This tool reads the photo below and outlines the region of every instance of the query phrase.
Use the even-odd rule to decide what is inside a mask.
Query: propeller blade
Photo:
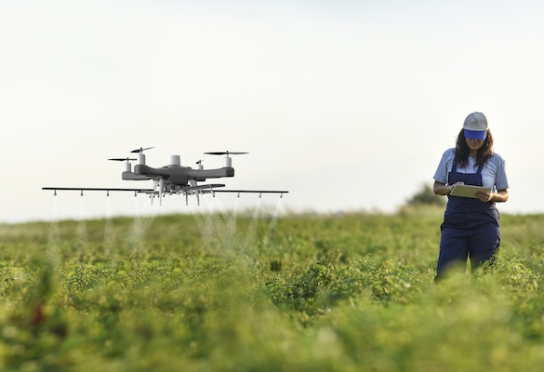
[[[144,151],[151,149],[155,148],[154,147],[142,148],[141,147],[138,149],[132,150],[131,153],[142,153]]]
[[[107,160],[112,161],[133,161],[138,160],[134,158],[130,158],[126,157],[128,158],[112,158]]]
[[[216,155],[233,155],[248,154],[248,152],[231,152],[228,151],[224,152],[206,152],[203,154]]]

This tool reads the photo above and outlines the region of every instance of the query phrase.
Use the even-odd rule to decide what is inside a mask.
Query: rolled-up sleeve
[[[509,186],[506,171],[506,164],[504,160],[500,157],[498,157],[497,165],[496,186],[497,190],[501,190],[509,188]]]
[[[454,154],[453,149],[449,149],[444,152],[436,171],[434,175],[433,179],[441,183],[442,183],[446,184],[449,170],[449,163],[451,159]]]

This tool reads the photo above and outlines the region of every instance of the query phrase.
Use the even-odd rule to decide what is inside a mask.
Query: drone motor
[[[145,165],[145,156],[143,152],[150,149],[153,149],[154,147],[143,148],[141,147],[138,149],[132,150],[131,153],[138,153],[138,165]]]
[[[130,161],[133,161],[137,159],[127,157],[125,158],[111,158],[107,160],[114,161],[126,161],[125,166],[125,171],[127,172],[131,172],[132,170]]]
[[[224,167],[232,167],[232,159],[228,156],[230,155],[234,155],[249,154],[246,152],[229,152],[228,150],[225,152],[206,152],[203,154],[216,155],[226,155],[224,158]]]

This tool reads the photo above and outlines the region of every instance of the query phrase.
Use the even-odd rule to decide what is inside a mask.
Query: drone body
[[[210,184],[198,185],[198,182],[204,182],[208,179],[234,177],[235,173],[230,155],[247,154],[243,152],[210,152],[204,154],[215,155],[225,155],[223,167],[205,170],[200,159],[197,163],[198,168],[194,169],[190,167],[180,166],[180,155],[171,155],[168,165],[158,168],[147,166],[144,151],[152,148],[140,148],[131,152],[138,153],[138,158],[113,158],[107,160],[118,161],[126,161],[125,170],[122,174],[122,179],[129,181],[144,181],[149,180],[153,181],[153,188],[122,188],[78,188],[56,187],[43,187],[42,190],[54,190],[56,196],[57,190],[69,190],[80,191],[82,196],[84,191],[106,191],[108,196],[110,191],[119,191],[134,192],[135,196],[140,193],[149,194],[152,200],[157,195],[161,201],[164,194],[177,195],[184,194],[188,205],[188,195],[195,195],[199,203],[199,194],[210,193],[214,196],[216,192],[224,192],[239,193],[274,193],[282,195],[289,191],[263,190],[214,190],[225,186],[224,184]],[[131,161],[138,160],[133,172]]]

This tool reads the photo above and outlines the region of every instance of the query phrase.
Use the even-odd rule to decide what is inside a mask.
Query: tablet
[[[492,188],[488,187],[477,186],[467,185],[454,185],[453,188],[450,193],[451,196],[455,196],[471,198],[476,198],[478,197],[474,194],[478,191],[483,191],[490,192]]]

